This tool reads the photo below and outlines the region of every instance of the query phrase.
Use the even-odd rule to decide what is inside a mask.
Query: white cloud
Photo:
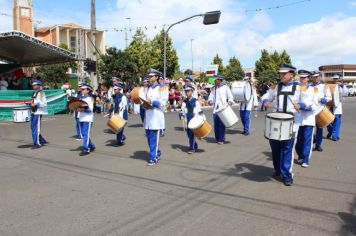
[[[356,7],[356,1],[352,1],[351,3],[350,1],[350,5],[353,7]]]
[[[352,30],[356,22],[356,17],[349,17],[338,15],[340,16],[326,17],[321,19],[320,21],[295,27],[290,29],[285,32],[277,34],[271,34],[261,42],[261,48],[280,50],[286,49],[288,53],[290,53],[295,61],[297,66],[310,67],[314,67],[321,64],[338,63],[342,63],[342,58],[347,56],[356,54],[356,32]]]

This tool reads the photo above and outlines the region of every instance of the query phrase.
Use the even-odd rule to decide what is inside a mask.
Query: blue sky
[[[196,19],[174,27],[170,33],[179,56],[181,69],[191,68],[191,39],[193,39],[194,70],[204,70],[205,66],[209,64],[216,53],[222,56],[226,65],[230,57],[235,56],[240,60],[244,67],[253,67],[256,59],[258,60],[261,48],[269,50],[280,50],[285,49],[291,54],[293,64],[300,68],[313,69],[323,64],[346,63],[356,63],[356,35],[355,31],[356,21],[356,0],[313,0],[277,9],[246,12],[244,11],[279,6],[299,1],[297,0],[196,0],[97,0],[97,24],[98,28],[106,29],[142,26],[149,26],[145,33],[151,38],[157,33],[162,25],[174,22],[194,14],[218,9],[222,11],[221,22],[217,25],[205,26],[201,23],[201,19]],[[57,23],[76,22],[88,27],[90,23],[90,0],[63,0],[59,1],[33,0],[35,20],[40,22],[39,27]],[[124,32],[107,31],[107,41],[109,45],[121,48],[125,47],[125,37]],[[10,17],[0,15],[0,31],[11,30],[12,26]],[[1,12],[12,14],[12,0],[0,0]],[[125,18],[131,17],[130,21]]]

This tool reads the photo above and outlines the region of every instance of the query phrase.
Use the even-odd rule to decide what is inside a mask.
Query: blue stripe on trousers
[[[94,149],[95,147],[94,143],[91,141],[90,136],[90,132],[92,124],[92,122],[80,122],[83,138],[83,146],[82,150],[85,152],[89,152],[91,150],[89,149]]]
[[[31,114],[31,132],[33,143],[33,145],[41,145],[45,143],[46,141],[40,133],[41,120],[42,116],[43,115],[39,115]]]
[[[311,155],[312,149],[313,136],[313,132],[314,126],[300,126],[298,132],[297,140],[295,148],[298,155],[298,159],[302,159],[303,161],[303,163],[309,164],[309,160]]]

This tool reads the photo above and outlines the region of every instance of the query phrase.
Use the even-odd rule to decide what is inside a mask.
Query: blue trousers
[[[93,142],[91,141],[90,136],[90,131],[92,126],[92,122],[80,122],[82,132],[83,140],[83,146],[82,150],[85,152],[89,152],[91,150],[95,149],[95,146]]]
[[[300,126],[298,132],[296,145],[295,146],[296,152],[298,155],[298,159],[304,160],[303,161],[303,163],[309,164],[310,158],[312,153],[313,139],[313,132],[314,126]]]
[[[220,119],[217,114],[214,114],[213,116],[214,124],[214,128],[215,138],[217,142],[224,142],[225,140],[225,127],[221,120]]]
[[[144,123],[145,113],[145,108],[144,110],[143,105],[140,105],[140,116],[142,123]]]
[[[150,130],[146,129],[146,136],[147,138],[150,151],[149,160],[155,162],[157,162],[158,158],[160,158],[161,154],[161,152],[159,149],[159,142],[160,130]]]
[[[269,140],[272,152],[273,164],[276,173],[281,175],[281,176],[284,181],[288,181],[293,180],[292,168],[293,166],[293,148],[295,139],[290,139],[292,140],[283,141]]]
[[[245,110],[240,110],[240,116],[243,127],[243,132],[245,133],[249,133],[250,127],[250,117],[251,111]]]
[[[41,121],[42,115],[37,115],[31,114],[31,131],[33,143],[33,145],[41,145],[45,143],[46,143],[46,141],[40,133]]]
[[[197,144],[195,136],[191,129],[187,128],[186,130],[189,141],[189,150],[191,150],[192,152],[192,150],[196,151],[198,148],[198,144]]]
[[[315,139],[316,143],[315,146],[317,147],[321,147],[323,138],[323,128],[317,127],[316,126],[316,130]]]
[[[124,133],[123,135],[124,131],[124,127],[120,132],[116,134],[117,138],[117,144],[120,145],[121,145],[124,140]]]
[[[80,123],[79,118],[76,117],[75,119],[76,121],[76,132],[78,137],[82,138],[81,126]]]
[[[335,115],[335,120],[327,127],[328,131],[328,133],[331,137],[336,139],[339,140],[340,138],[340,132],[341,124],[342,118],[341,120],[342,115]]]

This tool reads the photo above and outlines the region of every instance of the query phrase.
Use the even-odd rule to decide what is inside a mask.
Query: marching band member
[[[76,140],[81,140],[83,138],[82,135],[80,123],[79,118],[79,113],[78,111],[74,111],[73,114],[74,117],[76,122]],[[81,97],[82,99],[82,95],[80,89],[82,83],[78,83],[78,91],[75,95],[75,97],[80,99]]]
[[[111,114],[112,113],[117,114],[123,119],[127,121],[128,119],[128,100],[126,96],[122,94],[123,86],[118,83],[113,85],[114,94],[112,98],[113,102],[107,112],[107,114]],[[123,143],[126,138],[123,133],[124,133],[124,128],[122,128],[122,130],[118,133],[117,134],[117,141],[116,145],[119,146],[123,145]]]
[[[328,102],[332,100],[330,89],[323,83],[321,81],[321,77],[319,72],[315,72],[312,76],[314,81],[313,80],[314,92],[317,94],[318,98],[317,97],[319,106],[323,106]],[[322,146],[321,148],[323,136],[323,128],[321,127],[316,126],[315,139],[315,148],[314,150],[321,152],[323,151]]]
[[[313,87],[309,86],[309,79],[312,74],[311,72],[304,70],[299,70],[298,73],[300,80],[300,96],[301,104],[305,104],[305,108],[298,112],[296,116],[299,116],[300,122],[298,131],[296,144],[295,148],[298,155],[298,159],[297,161],[302,167],[307,168],[309,165],[310,158],[312,153],[313,139],[313,132],[315,124],[315,116],[314,111],[316,110],[318,102],[317,99],[317,95],[314,91]]]
[[[93,97],[89,94],[92,89],[92,88],[89,84],[85,83],[83,83],[81,87],[82,99],[84,101],[87,103],[87,107],[81,108],[76,109],[80,112],[79,115],[79,120],[80,122],[83,139],[83,146],[82,151],[79,156],[84,156],[89,154],[95,150],[95,146],[93,142],[91,141],[90,136],[90,132],[94,118],[94,112],[93,114],[94,104]]]
[[[43,145],[47,143],[47,142],[43,137],[40,132],[41,130],[41,123],[42,115],[46,115],[48,114],[47,107],[47,102],[45,93],[42,89],[42,81],[38,79],[35,79],[32,84],[34,91],[32,95],[31,110],[32,108],[31,119],[31,129],[33,144],[33,149],[41,148]]]
[[[150,154],[148,164],[150,166],[156,165],[160,159],[161,153],[159,148],[159,144],[160,130],[165,129],[165,125],[164,108],[168,100],[168,94],[164,85],[159,84],[159,79],[162,73],[152,68],[149,72],[148,77],[150,81],[150,86],[145,97],[147,102],[145,115],[144,126],[148,143],[150,150]]]
[[[339,104],[335,104],[335,106],[330,108],[330,110],[334,113],[335,117],[335,120],[327,127],[328,129],[328,133],[327,138],[331,138],[334,141],[338,141],[340,138],[340,132],[342,113],[343,113],[342,106],[343,97],[348,95],[348,91],[346,87],[345,85],[344,87],[343,81],[340,74],[337,73],[333,75],[333,77],[334,81],[339,90],[340,101]]]
[[[203,115],[198,99],[194,97],[193,96],[195,88],[191,85],[186,85],[184,89],[186,95],[186,99],[183,101],[181,114],[186,120],[186,122],[187,126],[191,119],[196,115]],[[189,149],[188,154],[191,154],[197,151],[198,147],[195,136],[192,130],[187,127],[186,131],[187,131],[187,135],[189,140]]]
[[[149,80],[146,76],[143,80],[143,86],[140,88],[139,93],[139,97],[143,97],[142,98],[146,97],[146,94],[148,90],[149,86]],[[142,123],[144,123],[145,111],[144,106],[143,108],[143,104],[140,104],[140,115]]]
[[[225,127],[224,125],[218,116],[216,112],[227,103],[232,106],[233,102],[233,96],[229,87],[223,83],[222,84],[223,76],[219,75],[215,75],[215,85],[212,90],[210,94],[208,99],[208,103],[213,106],[213,112],[214,126],[215,138],[218,145],[224,144],[225,138]]]
[[[282,64],[279,71],[281,78],[281,82],[274,88],[276,89],[270,91],[268,101],[264,101],[266,107],[273,107],[274,112],[279,112],[296,114],[300,110],[305,109],[306,105],[300,101],[300,89],[298,85],[292,81],[293,79],[296,68],[290,65]],[[270,139],[269,141],[272,151],[272,155],[274,168],[275,172],[273,175],[275,177],[281,177],[283,183],[287,186],[291,186],[293,183],[293,176],[292,172],[293,162],[293,148],[295,139],[293,136],[290,140],[282,141],[274,140]],[[294,119],[296,123],[293,131],[296,133],[298,130],[298,122],[295,115]]]
[[[252,104],[256,110],[257,109],[258,103],[257,95],[256,90],[251,83],[251,76],[246,74],[244,79],[248,84],[249,82],[252,89],[252,92],[250,100],[248,101],[241,102],[240,107],[240,115],[241,121],[243,125],[243,135],[247,136],[249,135],[250,127],[250,116],[252,108]]]
[[[198,94],[197,87],[194,85],[193,80],[191,77],[187,76],[186,78],[185,76],[185,82],[184,89],[187,86],[192,86],[194,88],[193,95],[194,98],[198,99]],[[185,90],[183,90],[183,99],[185,99],[187,97],[185,93]]]

